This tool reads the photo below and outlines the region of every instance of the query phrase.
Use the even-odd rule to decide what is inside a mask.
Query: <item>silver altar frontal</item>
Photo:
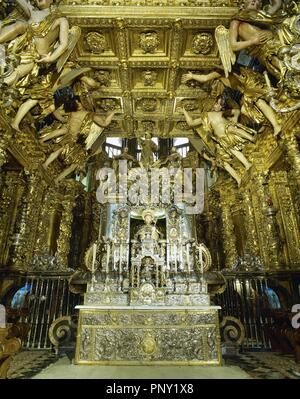
[[[211,257],[205,245],[197,242],[193,235],[193,227],[190,218],[184,213],[184,209],[174,206],[166,209],[130,209],[125,206],[118,206],[108,210],[107,217],[112,228],[103,235],[99,234],[99,240],[91,246],[86,255],[86,264],[91,273],[91,278],[84,297],[84,305],[78,306],[79,316],[75,364],[151,364],[220,365],[221,357],[218,312],[219,307],[211,305],[205,275],[211,264]]]

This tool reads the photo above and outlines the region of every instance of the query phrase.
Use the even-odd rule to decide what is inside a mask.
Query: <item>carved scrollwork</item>
[[[76,325],[73,320],[71,316],[63,316],[53,321],[53,322],[50,327],[48,335],[51,342],[54,346],[56,348],[57,348],[62,345],[70,344],[74,338],[75,337]]]
[[[212,259],[209,251],[207,247],[202,243],[197,245],[196,246],[196,254],[198,259],[197,260],[196,265],[197,269],[201,272],[204,272],[209,270],[212,264]]]
[[[191,127],[184,121],[179,121],[178,123],[177,121],[176,128],[179,130],[185,131],[187,130],[191,130]]]
[[[243,342],[245,338],[245,330],[244,326],[239,319],[236,318],[231,316],[228,316],[224,317],[220,325],[221,331],[221,337],[224,342],[235,343],[239,345],[241,345]]]

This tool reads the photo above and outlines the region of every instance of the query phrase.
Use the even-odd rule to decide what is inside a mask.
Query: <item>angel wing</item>
[[[88,135],[85,141],[85,146],[87,151],[93,147],[93,145],[100,136],[105,128],[101,127],[95,123],[92,123],[89,134]]]
[[[69,31],[68,42],[68,46],[66,50],[58,59],[56,65],[57,72],[61,71],[65,63],[74,49],[80,37],[81,33],[81,29],[77,26],[73,26]]]
[[[230,43],[229,34],[229,30],[225,27],[223,25],[219,25],[215,30],[215,37],[219,52],[222,63],[224,68],[225,76],[228,77],[230,72],[232,71],[232,67],[235,63],[236,61],[236,56],[231,47]]]

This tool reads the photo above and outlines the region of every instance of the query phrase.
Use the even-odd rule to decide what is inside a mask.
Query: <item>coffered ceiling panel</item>
[[[117,14],[112,0],[88,2],[84,5],[76,5],[76,1],[62,0],[66,4],[61,9],[72,25],[80,26],[82,34],[76,48],[74,60],[82,66],[89,66],[93,69],[91,74],[102,86],[90,96],[96,110],[104,113],[111,109],[117,109],[116,122],[109,127],[107,134],[128,137],[143,135],[147,132],[162,137],[192,135],[194,131],[187,127],[182,114],[178,109],[183,103],[194,115],[198,115],[208,93],[203,85],[192,82],[181,84],[182,75],[187,72],[204,73],[215,69],[220,62],[214,37],[214,28],[221,23],[228,24],[232,15],[236,12],[235,8],[225,6],[220,8],[212,7],[185,7],[191,0],[179,4],[176,0],[172,0],[178,7],[172,7],[168,1],[159,1],[160,7],[153,7],[153,0],[138,1],[136,5],[132,3],[136,0],[126,0],[123,7],[116,7],[123,12]],[[227,0],[224,4],[232,4]]]

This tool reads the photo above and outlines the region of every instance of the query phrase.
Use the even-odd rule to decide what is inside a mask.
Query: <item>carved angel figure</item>
[[[261,5],[261,0],[246,0],[244,4],[244,9],[236,15],[230,24],[229,30],[222,25],[218,26],[215,31],[215,36],[226,77],[229,75],[236,60],[235,52],[246,49],[250,55],[258,59],[263,66],[273,75],[279,80],[284,75],[285,71],[284,65],[278,57],[277,53],[280,46],[280,41],[278,36],[268,29],[261,28],[262,24],[264,26],[273,22],[272,16],[259,10]],[[272,12],[277,9],[279,3],[275,1]]]
[[[158,151],[158,146],[154,142],[151,137],[151,133],[145,133],[145,137],[138,140],[141,147],[141,159],[140,163],[142,167],[151,167],[154,161],[154,152]]]
[[[226,169],[240,184],[240,180],[237,178],[237,174],[230,165],[229,163],[234,157],[242,163],[247,171],[252,165],[247,159],[242,152],[243,147],[247,141],[254,142],[256,132],[253,130],[237,122],[241,111],[237,109],[233,110],[233,118],[225,118],[223,115],[221,97],[216,101],[212,111],[203,113],[202,117],[194,120],[190,116],[187,111],[183,108],[183,111],[187,124],[192,127],[201,126],[201,128],[195,129],[205,144],[208,143],[209,149],[213,154],[217,154],[218,158],[222,160],[223,168]],[[215,146],[208,140],[211,138],[215,142]]]
[[[230,73],[227,80],[221,73],[214,71],[207,74],[201,75],[189,73],[182,76],[182,82],[185,83],[192,79],[204,83],[217,79],[223,84],[223,88],[228,87],[239,90],[243,95],[241,103],[241,113],[257,123],[262,123],[266,118],[273,127],[275,136],[280,133],[281,129],[280,121],[268,102],[270,98],[270,89],[262,75],[248,68],[241,68],[239,76],[235,73]]]
[[[60,109],[55,109],[54,98],[54,94],[56,90],[59,90],[67,86],[72,86],[75,81],[79,82],[85,88],[96,88],[100,86],[95,80],[85,75],[92,69],[90,68],[81,68],[75,69],[65,68],[56,82],[53,82],[53,72],[49,72],[48,74],[39,77],[38,81],[23,90],[23,97],[30,97],[22,104],[21,104],[11,125],[14,129],[19,131],[19,125],[27,113],[34,107],[39,104],[42,109],[42,114],[44,117],[52,113],[59,121],[64,122],[64,117]]]
[[[17,6],[21,11],[21,15],[12,15],[5,20],[1,22],[0,39],[0,43],[9,42],[8,51],[14,54],[20,58],[20,62],[18,66],[4,81],[7,85],[13,85],[29,74],[38,75],[38,65],[41,63],[52,63],[56,62],[57,71],[60,72],[65,62],[74,48],[80,36],[80,27],[75,27],[69,28],[69,24],[66,18],[61,15],[55,8],[50,8],[54,0],[36,0],[37,9],[32,6],[31,3],[25,0],[17,0]]]
[[[58,149],[51,153],[43,165],[45,169],[56,159],[60,156],[63,157],[65,164],[69,166],[57,177],[56,182],[60,181],[74,171],[88,159],[91,156],[95,153],[94,145],[102,133],[104,128],[110,124],[116,111],[112,112],[104,119],[98,114],[84,110],[79,102],[77,111],[70,113],[68,120],[63,126],[55,130],[46,131],[40,138],[40,142],[43,143],[52,139],[57,138],[56,143],[60,143]]]

